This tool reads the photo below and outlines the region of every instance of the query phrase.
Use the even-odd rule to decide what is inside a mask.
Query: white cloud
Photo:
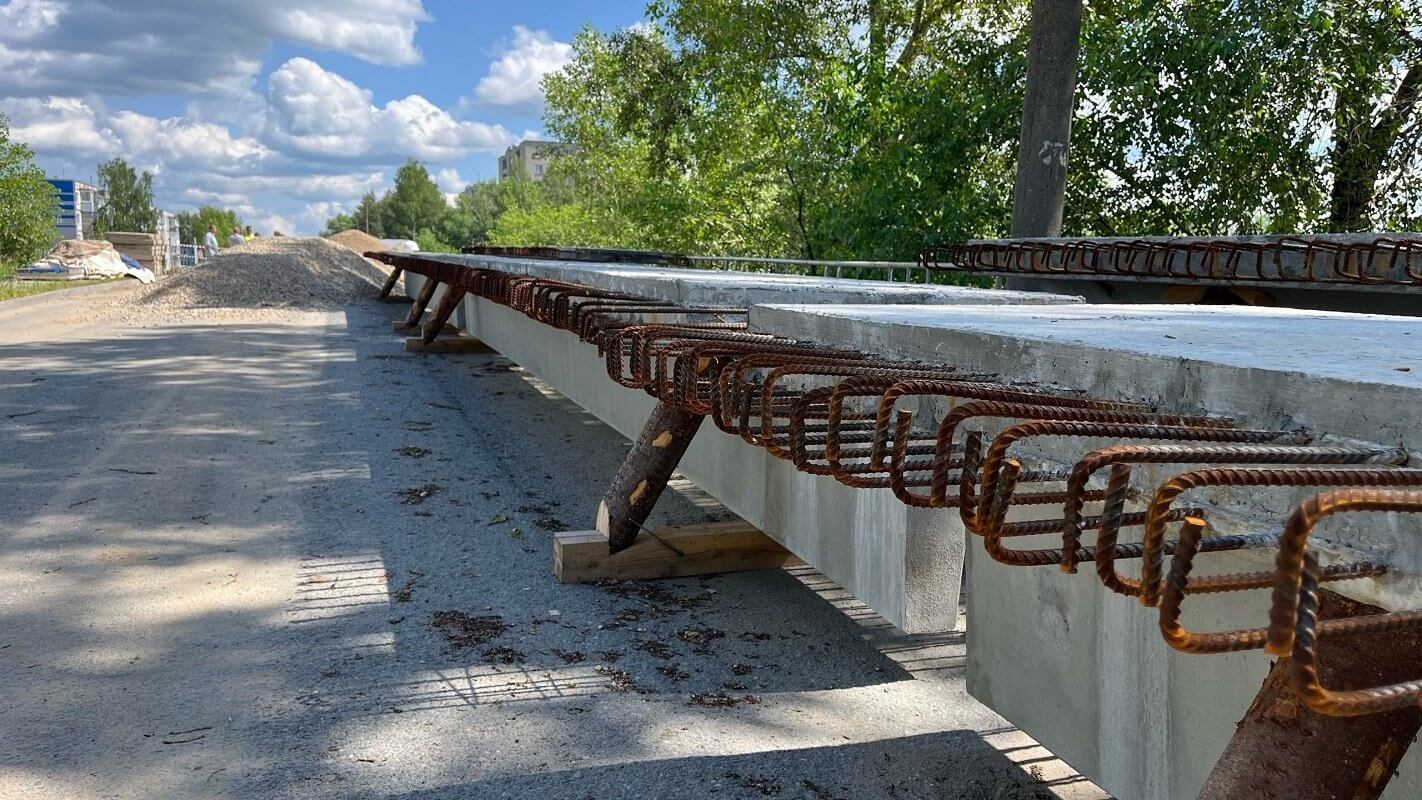
[[[536,112],[541,109],[543,101],[542,79],[544,75],[562,68],[572,59],[572,44],[557,41],[545,31],[535,31],[518,24],[514,29],[513,43],[501,51],[498,58],[491,65],[489,73],[478,82],[474,94],[475,102],[486,105],[515,108]]]
[[[36,150],[102,156],[107,156],[119,152],[122,146],[117,134],[100,122],[99,114],[92,106],[77,98],[21,98],[0,102],[0,109],[11,118],[11,136]]]
[[[276,41],[288,41],[326,51],[343,52],[377,65],[411,65],[422,59],[413,41],[418,24],[429,19],[421,0],[227,0],[150,0],[137,9],[130,4],[88,0],[10,0],[0,3],[0,67],[0,96],[191,94],[240,95],[249,91],[264,56]]]
[[[268,109],[266,136],[273,144],[311,156],[337,160],[366,159],[397,155],[438,162],[461,158],[473,152],[497,152],[513,141],[512,135],[500,125],[459,120],[418,94],[387,102],[382,108],[372,104],[371,92],[305,58],[294,58],[281,65],[269,78],[267,95]]]
[[[12,136],[32,146],[49,175],[90,179],[96,163],[116,156],[125,158],[137,169],[154,173],[158,204],[173,211],[209,204],[235,209],[246,219],[261,219],[288,233],[301,230],[289,216],[282,217],[254,197],[261,196],[277,201],[296,199],[332,202],[352,200],[385,184],[384,168],[315,163],[280,152],[251,137],[234,135],[229,128],[179,117],[158,118],[129,111],[108,112],[98,101],[69,97],[0,99],[0,111],[13,118]]]
[[[434,176],[436,182],[444,196],[447,204],[453,207],[459,194],[469,184],[459,174],[455,168],[445,168],[438,171]]]

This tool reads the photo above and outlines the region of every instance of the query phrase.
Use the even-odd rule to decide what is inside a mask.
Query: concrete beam
[[[809,476],[760,449],[709,428],[695,439],[677,470],[732,510],[904,630],[917,633],[950,630],[956,625],[964,540],[955,515],[947,511],[907,508],[887,490],[853,490],[828,477]],[[921,303],[1077,303],[1077,298],[954,287],[926,287],[878,282],[559,262],[494,257],[450,256],[446,260],[579,283],[683,304],[748,305],[765,296],[804,302],[850,299],[856,302],[908,298]],[[467,297],[456,317],[460,328],[522,366],[628,438],[636,439],[656,401],[645,393],[624,388],[607,377],[604,360],[572,334],[546,326],[504,306],[479,298]],[[424,278],[406,272],[408,290],[417,292]],[[596,509],[587,509],[590,526]]]
[[[1326,442],[1368,442],[1422,449],[1422,319],[1239,307],[1085,306],[982,308],[781,306],[752,308],[751,329],[903,357],[945,360],[965,369],[995,371],[1019,379],[1083,389],[1097,396],[1152,401],[1173,412],[1229,414],[1248,427],[1309,427]],[[1195,797],[1269,670],[1269,658],[1261,652],[1203,656],[1172,651],[1160,638],[1157,612],[1102,588],[1090,568],[1070,576],[1052,568],[1010,568],[988,558],[978,542],[968,543],[969,691],[1116,796],[1154,800]],[[1403,515],[1370,515],[1366,525],[1338,526],[1314,543],[1318,548],[1389,561],[1397,571],[1381,578],[1330,584],[1335,591],[1388,608],[1422,607],[1422,529]],[[1185,606],[1188,627],[1216,631],[1267,623],[1267,591],[1193,596]],[[1210,508],[1220,532],[1279,530],[1284,510],[1302,493],[1270,492],[1210,494],[1233,513]],[[1384,797],[1396,800],[1422,796],[1422,757],[1413,751]],[[1195,574],[1270,568],[1241,554],[1217,553],[1197,559]],[[1056,547],[1061,540],[1037,537],[1021,547]],[[1051,460],[1050,450],[1027,454]]]

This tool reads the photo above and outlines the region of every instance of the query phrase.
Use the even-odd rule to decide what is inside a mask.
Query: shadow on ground
[[[388,330],[389,307],[364,306],[295,323],[162,326],[91,338],[0,346],[0,566],[11,579],[0,595],[0,679],[7,687],[0,739],[0,795],[164,797],[581,797],[689,796],[1024,797],[1031,780],[973,732],[1002,722],[961,696],[962,634],[906,638],[814,573],[776,571],[605,586],[559,586],[551,572],[551,533],[586,526],[628,443],[497,355],[406,355]],[[724,511],[686,487],[664,499],[653,524],[725,517]]]

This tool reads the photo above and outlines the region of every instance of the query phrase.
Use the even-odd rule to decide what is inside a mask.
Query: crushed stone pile
[[[172,273],[124,301],[129,310],[147,313],[209,309],[333,309],[374,298],[385,278],[385,273],[371,262],[347,248],[319,238],[274,237],[254,240],[226,250],[201,265]]]
[[[329,241],[342,245],[361,255],[367,252],[389,250],[388,246],[379,239],[360,230],[352,229],[324,237]]]

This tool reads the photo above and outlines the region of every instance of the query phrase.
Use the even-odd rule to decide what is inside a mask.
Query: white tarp
[[[110,242],[102,241],[65,240],[56,245],[44,259],[18,271],[16,277],[36,279],[67,280],[98,279],[125,276],[133,277],[146,284],[154,281],[155,277],[152,271],[126,262]]]

